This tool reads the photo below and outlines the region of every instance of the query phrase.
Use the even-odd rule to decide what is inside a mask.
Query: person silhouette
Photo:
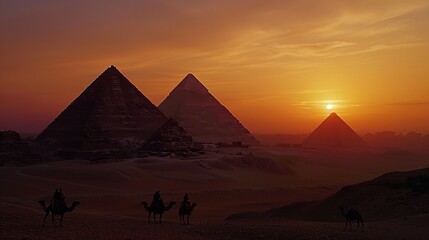
[[[58,198],[59,204],[61,207],[65,207],[65,197],[62,191],[64,189],[60,189],[58,192]]]
[[[162,199],[159,191],[156,191],[153,196],[153,202],[160,201],[162,201]]]
[[[191,204],[190,200],[189,202],[189,197],[187,192],[184,197],[183,195],[183,200],[182,204],[185,205],[186,205],[190,206]]]
[[[54,193],[51,199],[50,205],[52,206],[54,203],[54,202],[58,197],[59,189],[57,188]]]
[[[63,208],[65,205],[64,196],[62,192],[62,189],[58,189],[58,187],[55,191],[53,196],[51,200],[51,206],[52,208],[57,210]]]

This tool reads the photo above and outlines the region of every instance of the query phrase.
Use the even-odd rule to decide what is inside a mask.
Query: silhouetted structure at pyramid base
[[[145,152],[157,155],[158,152],[164,154],[169,153],[173,153],[179,156],[187,157],[191,155],[195,155],[203,150],[203,145],[198,143],[193,142],[192,137],[174,120],[170,118],[162,127],[153,134],[143,146],[142,150],[143,154]]]
[[[132,156],[131,152],[125,150],[123,146],[116,140],[106,139],[102,140],[76,139],[75,140],[68,142],[65,146],[58,150],[57,154],[61,157],[65,159],[79,159],[98,160],[102,159],[123,158],[128,158]]]
[[[41,157],[28,141],[22,139],[18,133],[14,131],[0,131],[0,166],[10,162],[14,162],[18,164],[29,164],[39,162],[41,161]]]
[[[203,149],[203,145],[193,141],[192,137],[181,127],[173,119],[169,119],[163,126],[156,131],[146,140],[142,138],[135,138],[130,135],[130,137],[117,139],[104,137],[102,138],[89,138],[85,137],[75,138],[60,145],[52,139],[45,139],[44,145],[59,157],[63,159],[83,159],[95,161],[105,159],[123,159],[135,157],[154,156],[166,156],[175,155],[181,157],[186,157],[198,155]]]

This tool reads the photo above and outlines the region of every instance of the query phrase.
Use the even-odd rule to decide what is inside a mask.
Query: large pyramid
[[[167,116],[175,119],[186,131],[190,133],[195,141],[217,143],[221,142],[225,143],[240,142],[248,144],[257,144],[257,141],[251,133],[233,116],[229,110],[220,103],[194,75],[188,74],[170,93],[166,99],[159,105],[159,109]]]
[[[361,147],[365,147],[366,145],[359,135],[354,132],[337,114],[333,112],[307,137],[303,143],[303,146],[308,147],[336,148],[346,148]]]
[[[106,70],[93,82],[37,137],[37,140],[44,143],[54,149],[58,150],[61,155],[68,158],[99,158],[122,157],[127,154],[127,148],[136,143],[140,144],[146,140],[168,120],[157,107],[150,102],[132,83],[113,66]]]

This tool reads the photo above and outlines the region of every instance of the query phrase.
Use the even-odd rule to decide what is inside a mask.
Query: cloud
[[[396,106],[405,106],[403,107],[412,106],[429,106],[429,101],[406,101],[402,102],[397,102],[387,103],[383,105]]]

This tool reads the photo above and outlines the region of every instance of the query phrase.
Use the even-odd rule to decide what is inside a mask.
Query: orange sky
[[[155,104],[159,104],[176,84],[189,72],[194,73],[210,90],[249,130],[259,133],[309,133],[329,114],[324,105],[331,103],[335,105],[334,110],[359,133],[387,130],[429,132],[429,0],[380,0],[270,1],[266,0],[190,1],[28,1],[1,0],[0,5],[0,23],[2,34],[0,40],[0,130],[12,129],[23,132],[40,132],[106,68],[113,64]]]

